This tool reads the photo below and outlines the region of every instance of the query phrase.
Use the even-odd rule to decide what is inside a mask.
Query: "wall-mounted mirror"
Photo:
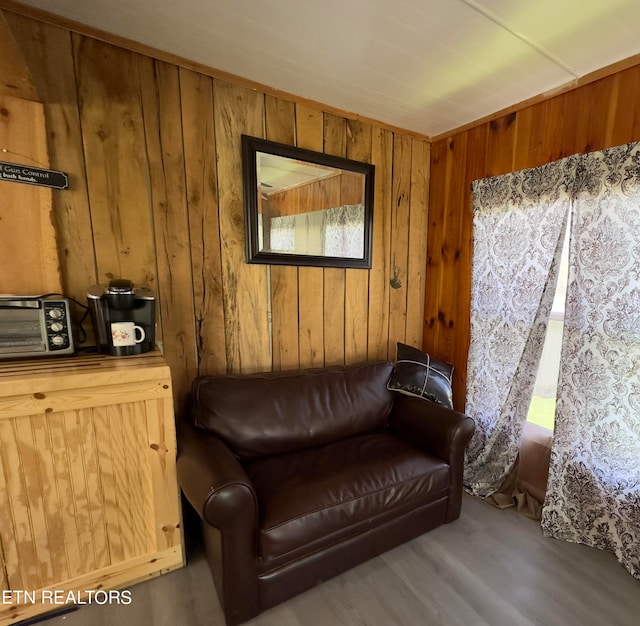
[[[242,143],[243,174],[247,262],[254,263],[360,268],[371,268],[374,174],[373,165],[243,135]]]

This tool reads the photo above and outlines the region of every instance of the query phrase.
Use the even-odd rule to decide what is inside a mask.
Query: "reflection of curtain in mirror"
[[[275,217],[270,220],[271,230],[271,244],[269,250],[274,252],[310,255],[324,255],[325,210],[294,215]]]
[[[302,254],[322,256],[324,253],[324,243],[325,221],[326,218],[325,211],[314,211],[301,214],[295,216],[295,229],[296,253]]]
[[[271,218],[270,223],[270,250],[276,252],[294,253],[296,249],[295,234],[295,216],[291,215]]]
[[[325,256],[337,257],[364,258],[364,204],[346,205],[339,207],[327,209],[326,214],[325,245],[324,252]]]

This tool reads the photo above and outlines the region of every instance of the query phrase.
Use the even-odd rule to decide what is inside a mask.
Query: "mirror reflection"
[[[282,254],[313,255],[359,259],[364,257],[365,214],[364,210],[365,182],[364,174],[312,164],[263,152],[257,152],[257,175],[259,190],[258,225],[260,250]]]
[[[371,243],[374,166],[363,163],[250,137],[243,136],[243,165],[245,204],[245,214],[247,221],[247,258],[249,262],[369,268],[371,264]]]

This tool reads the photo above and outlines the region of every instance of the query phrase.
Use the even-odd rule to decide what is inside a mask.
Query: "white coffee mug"
[[[112,342],[114,347],[128,346],[132,346],[142,342],[145,338],[145,333],[144,329],[133,322],[116,322],[111,324],[111,328]],[[137,337],[137,332],[140,335]]]

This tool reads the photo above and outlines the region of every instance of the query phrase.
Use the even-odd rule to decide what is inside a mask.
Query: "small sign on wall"
[[[18,164],[4,162],[0,162],[0,180],[49,187],[57,189],[64,189],[68,188],[68,178],[66,174],[58,171],[39,168]]]

